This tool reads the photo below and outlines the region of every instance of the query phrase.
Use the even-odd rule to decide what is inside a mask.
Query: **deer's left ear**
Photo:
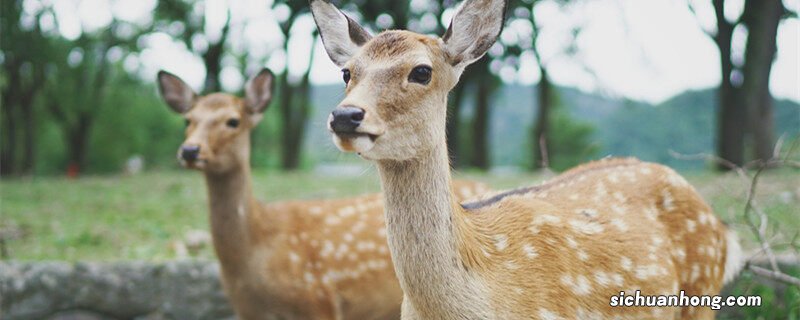
[[[504,25],[507,0],[465,0],[456,11],[446,32],[442,37],[448,60],[452,66],[465,67],[483,56],[496,41],[502,30]]]
[[[363,45],[372,38],[372,35],[356,22],[342,12],[327,0],[310,0],[310,6],[313,17],[318,27],[326,51],[333,62],[339,67],[343,67],[348,60],[354,56]]]
[[[265,68],[248,81],[245,90],[245,104],[249,111],[254,114],[261,114],[267,107],[272,97],[274,78],[273,74],[269,69]]]

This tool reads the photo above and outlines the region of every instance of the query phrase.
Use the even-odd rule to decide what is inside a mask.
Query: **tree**
[[[714,42],[720,53],[721,80],[717,95],[718,112],[717,121],[717,156],[740,166],[745,162],[745,148],[747,133],[750,133],[755,159],[769,159],[772,155],[772,148],[774,137],[774,130],[772,106],[772,98],[769,92],[769,76],[775,55],[777,28],[780,20],[792,15],[783,6],[780,0],[758,1],[747,0],[742,15],[732,21],[725,17],[726,0],[712,0],[716,22],[716,31],[704,30]],[[740,25],[747,28],[748,33],[743,62],[734,61],[732,43],[734,30]],[[731,170],[728,166],[717,164],[717,170]],[[689,10],[697,14],[693,4],[689,2]]]
[[[206,76],[202,92],[207,93],[221,91],[220,76],[222,69],[222,63],[231,27],[231,17],[230,8],[226,8],[226,20],[220,31],[219,38],[212,38],[206,31],[207,23],[205,15],[199,16],[193,7],[198,5],[196,1],[176,0],[163,0],[157,2],[154,29],[163,31],[179,39],[191,50],[200,50],[199,54],[202,58],[206,71]],[[192,43],[197,37],[201,37],[208,43],[204,48],[193,48]],[[168,28],[173,23],[180,23],[183,28]],[[176,34],[175,30],[180,31]]]
[[[517,14],[517,18],[529,20],[532,32],[528,43],[520,43],[521,50],[528,50],[532,53],[536,60],[540,78],[538,85],[533,89],[536,97],[536,116],[532,130],[530,142],[531,155],[533,160],[531,169],[549,167],[548,157],[554,156],[554,150],[567,151],[562,148],[555,149],[551,140],[554,135],[552,123],[554,119],[554,110],[559,95],[552,83],[548,66],[549,59],[542,54],[542,49],[538,40],[543,28],[538,22],[535,7],[543,0],[515,0],[511,4]],[[576,51],[574,40],[580,31],[580,27],[575,27],[570,34],[574,44],[564,49],[564,55],[573,55]],[[554,0],[553,2],[562,7],[575,1],[563,0]],[[567,113],[562,113],[559,118],[566,122]]]
[[[742,71],[744,78],[742,85],[742,99],[747,113],[754,146],[754,158],[763,161],[773,158],[774,125],[773,100],[769,90],[769,83],[771,70],[777,48],[776,43],[778,25],[781,20],[789,14],[781,0],[747,0],[741,22],[748,28],[748,35],[745,54],[745,63]]]
[[[45,66],[50,59],[51,51],[46,47],[47,41],[38,22],[44,12],[33,18],[35,22],[28,30],[19,25],[22,14],[22,1],[4,1],[0,7],[0,27],[3,31],[3,35],[0,39],[0,45],[3,54],[2,73],[3,82],[2,93],[2,137],[0,151],[0,175],[17,174],[31,174],[35,164],[37,121],[34,101],[44,85]]]

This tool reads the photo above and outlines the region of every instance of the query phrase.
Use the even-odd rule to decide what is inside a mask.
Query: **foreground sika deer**
[[[186,138],[177,155],[184,165],[204,172],[208,191],[212,237],[215,250],[220,262],[224,286],[235,311],[240,319],[397,319],[402,295],[395,276],[386,244],[382,200],[379,194],[339,200],[286,202],[263,205],[252,196],[249,159],[250,155],[250,131],[259,121],[271,98],[273,75],[265,69],[247,83],[245,99],[219,93],[199,97],[178,77],[163,71],[158,74],[159,87],[164,99],[173,110],[183,115],[187,121]],[[483,184],[460,182],[460,196],[469,197],[484,191]]]
[[[342,151],[353,151],[377,164],[385,197],[388,240],[394,266],[405,294],[402,309],[403,319],[512,319],[713,318],[713,311],[707,308],[610,308],[610,297],[639,289],[643,295],[677,294],[682,289],[688,295],[714,295],[740,268],[739,247],[734,237],[686,181],[669,168],[632,159],[611,159],[583,165],[539,186],[507,191],[477,202],[460,205],[453,196],[445,137],[446,99],[465,67],[482,56],[492,46],[501,30],[506,3],[500,0],[467,0],[457,11],[444,37],[438,38],[402,31],[385,31],[374,37],[327,1],[312,0],[310,5],[329,57],[343,70],[347,96],[331,114],[329,125],[335,143]]]

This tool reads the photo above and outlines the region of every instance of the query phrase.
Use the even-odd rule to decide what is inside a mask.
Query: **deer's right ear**
[[[183,114],[191,108],[197,96],[195,92],[183,81],[178,77],[168,72],[161,70],[158,74],[158,78],[159,90],[163,99],[175,112]]]
[[[507,0],[465,0],[456,11],[446,32],[442,37],[449,62],[456,67],[465,67],[483,56],[496,41],[503,29]]]
[[[327,0],[310,0],[310,6],[313,17],[317,25],[325,48],[327,53],[333,62],[339,67],[343,67],[348,60],[357,53],[361,46],[371,39],[372,35],[351,18],[343,13]]]

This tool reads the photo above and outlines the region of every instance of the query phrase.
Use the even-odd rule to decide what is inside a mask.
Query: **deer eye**
[[[343,82],[344,80],[345,84],[347,84],[349,83],[351,76],[350,70],[348,69],[342,69]]]
[[[226,123],[227,126],[231,128],[236,128],[238,127],[240,122],[239,119],[231,118],[233,119],[229,119]]]
[[[185,126],[188,127],[191,125],[191,120],[187,119],[185,119]]]
[[[432,69],[430,66],[422,65],[414,68],[409,75],[408,82],[413,82],[421,84],[426,85],[430,82],[432,74]]]

